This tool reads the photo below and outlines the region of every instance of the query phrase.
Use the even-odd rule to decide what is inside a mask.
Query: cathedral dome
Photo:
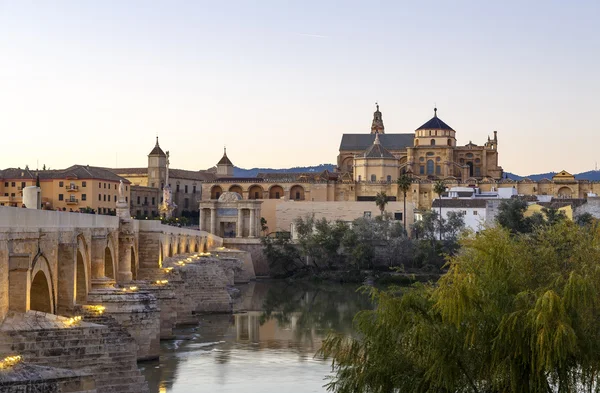
[[[447,130],[454,131],[453,129],[439,118],[437,116],[437,108],[434,108],[434,117],[418,128],[417,129],[416,131],[421,130]]]

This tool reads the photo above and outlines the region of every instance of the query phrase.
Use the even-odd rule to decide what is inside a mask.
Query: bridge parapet
[[[29,209],[0,206],[0,231],[7,229],[14,231],[38,231],[41,229],[48,231],[55,230],[60,231],[78,228],[97,228],[118,229],[119,225],[119,219],[113,216],[109,216],[79,213]]]

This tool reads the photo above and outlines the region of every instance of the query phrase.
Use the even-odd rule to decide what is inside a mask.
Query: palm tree
[[[441,196],[446,190],[446,188],[444,184],[441,180],[438,180],[434,185],[433,189],[436,194],[437,194],[439,199],[440,199],[440,205],[439,203],[440,209],[439,215],[440,235],[440,242],[442,239],[442,201]]]
[[[409,190],[411,186],[412,182],[412,177],[404,173],[397,179],[397,183],[399,188],[399,190],[403,192],[404,204],[403,215],[404,227],[405,233],[406,231],[406,201],[407,193]]]
[[[383,218],[384,211],[386,206],[388,202],[386,193],[384,192],[378,192],[375,198],[375,202],[377,206],[380,210],[381,211],[381,215]]]

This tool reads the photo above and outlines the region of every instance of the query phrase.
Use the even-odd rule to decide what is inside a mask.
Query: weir
[[[173,326],[198,322],[194,314],[210,312],[231,312],[233,304],[227,288],[238,282],[246,282],[255,278],[250,253],[223,248],[223,239],[207,232],[163,225],[159,221],[131,219],[127,208],[118,209],[117,216],[105,216],[53,211],[0,207],[0,391],[16,392],[28,389],[43,391],[86,392],[145,392],[147,386],[137,367],[137,361],[158,358],[160,340],[173,338]]]

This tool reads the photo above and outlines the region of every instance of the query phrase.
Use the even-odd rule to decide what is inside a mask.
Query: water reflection
[[[350,333],[352,329],[352,318],[357,311],[370,307],[368,297],[355,292],[356,286],[291,284],[283,282],[255,282],[241,287],[242,297],[236,302],[234,315],[209,315],[199,317],[199,326],[176,329],[177,340],[161,343],[161,361],[143,364],[143,372],[149,382],[151,392],[238,392],[242,390],[248,392],[324,392],[324,377],[330,372],[329,363],[313,357],[328,331],[333,330]]]

